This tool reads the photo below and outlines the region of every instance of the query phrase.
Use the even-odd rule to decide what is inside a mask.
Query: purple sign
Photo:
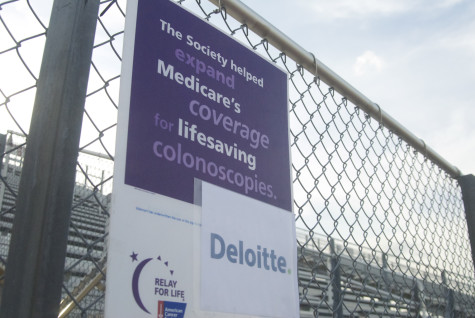
[[[129,185],[192,203],[194,198],[194,178],[199,179],[290,211],[292,205],[289,151],[287,96],[287,77],[286,73],[210,25],[168,0],[140,0],[138,6],[128,132],[125,183]]]

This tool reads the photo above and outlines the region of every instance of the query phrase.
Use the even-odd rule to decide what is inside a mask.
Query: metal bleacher
[[[299,291],[302,304],[311,304],[301,308],[301,317],[442,317],[447,317],[448,313],[455,312],[457,317],[475,317],[475,311],[467,312],[465,308],[474,301],[474,295],[461,292],[466,289],[464,278],[444,271],[436,272],[419,264],[412,264],[405,260],[401,260],[386,254],[341,241],[337,242],[328,237],[315,234],[311,237],[304,231],[298,231],[298,244],[302,247],[298,249],[299,285]]]
[[[103,193],[102,188],[93,186],[85,180],[79,183],[77,179],[74,192],[65,264],[62,301],[60,307],[60,317],[64,317],[68,314],[72,317],[81,317],[80,312],[87,309],[88,317],[103,317],[103,300],[104,296],[107,225],[108,217],[107,213],[110,202],[110,193]],[[7,259],[12,226],[14,217],[16,198],[19,186],[25,146],[24,143],[15,143],[15,138],[24,137],[9,133],[1,170],[0,195],[0,246],[1,268],[3,273]]]

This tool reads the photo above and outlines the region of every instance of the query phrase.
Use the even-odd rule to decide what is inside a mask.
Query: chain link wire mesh
[[[301,317],[368,317],[372,316],[475,317],[475,277],[461,193],[458,183],[439,167],[338,93],[338,88],[330,87],[280,51],[228,15],[225,7],[218,8],[207,1],[187,0],[179,3],[286,70],[289,75],[289,108],[293,178],[294,210],[298,227],[299,285]],[[113,1],[102,1],[100,7],[84,116],[68,244],[60,317],[103,317],[106,273],[107,229],[112,181],[113,161],[125,9],[125,0]],[[7,264],[8,248],[23,157],[51,6],[51,1],[16,0],[0,2],[0,154],[1,158],[0,191],[0,270],[2,275]]]

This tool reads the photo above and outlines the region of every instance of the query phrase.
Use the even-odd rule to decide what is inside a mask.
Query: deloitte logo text
[[[266,247],[262,248],[258,244],[256,250],[249,248],[245,249],[243,241],[239,241],[237,246],[233,244],[226,244],[225,240],[219,235],[212,232],[210,237],[211,251],[211,258],[216,259],[222,259],[226,254],[226,258],[229,262],[242,265],[245,264],[251,267],[255,267],[282,273],[286,273],[287,269],[286,270],[287,263],[285,257],[276,255],[273,249],[269,252]]]

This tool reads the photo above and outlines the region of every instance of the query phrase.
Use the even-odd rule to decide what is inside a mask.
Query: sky
[[[317,58],[372,101],[379,104],[383,110],[431,147],[451,164],[459,168],[463,174],[475,174],[475,100],[473,96],[475,80],[475,2],[468,0],[298,0],[272,0],[258,1],[244,0],[243,2],[305,49],[315,54]]]

